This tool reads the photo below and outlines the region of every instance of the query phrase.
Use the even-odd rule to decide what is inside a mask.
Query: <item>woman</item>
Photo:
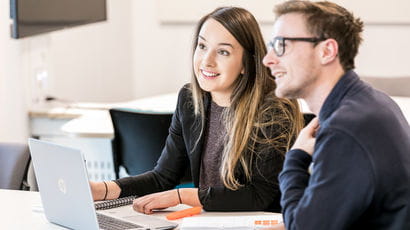
[[[154,209],[166,208],[182,203],[194,206],[200,206],[209,211],[237,211],[264,210],[280,212],[280,192],[278,187],[277,176],[281,170],[285,154],[304,123],[296,101],[291,101],[274,96],[275,83],[262,63],[266,50],[259,27],[254,17],[245,9],[234,7],[223,7],[215,10],[201,19],[198,24],[194,40],[193,69],[194,73],[190,84],[183,87],[179,93],[178,101],[165,146],[157,165],[152,171],[139,175],[108,182],[91,183],[93,195],[96,200],[116,198],[131,195],[141,196],[132,204],[135,210],[149,214]],[[189,164],[195,188],[172,189],[178,184]]]

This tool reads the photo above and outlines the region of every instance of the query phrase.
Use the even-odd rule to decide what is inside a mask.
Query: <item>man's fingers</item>
[[[309,136],[313,136],[314,137],[319,127],[319,121],[317,117],[315,117],[315,118],[311,120],[311,122],[303,129],[305,129],[307,134],[309,134]]]

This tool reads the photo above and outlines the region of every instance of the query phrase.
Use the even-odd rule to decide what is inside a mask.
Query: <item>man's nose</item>
[[[269,49],[267,53],[263,59],[263,63],[266,67],[270,67],[272,65],[278,64],[279,62],[279,60],[273,49]]]

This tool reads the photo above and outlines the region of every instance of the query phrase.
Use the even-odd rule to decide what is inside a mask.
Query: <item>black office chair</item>
[[[306,126],[312,119],[316,117],[313,113],[303,113],[304,122],[304,126]]]
[[[30,157],[28,146],[21,144],[4,143],[0,143],[0,189],[25,190],[29,189],[27,184],[25,181],[27,173],[29,167]]]
[[[160,156],[165,143],[172,117],[172,114],[153,114],[143,113],[126,109],[109,109],[114,129],[114,138],[112,141],[114,168],[116,177],[119,178],[120,165],[124,167],[129,175],[137,175],[153,169]],[[186,174],[182,181],[187,182],[187,180],[191,181],[191,176]],[[186,170],[189,174],[189,169]]]

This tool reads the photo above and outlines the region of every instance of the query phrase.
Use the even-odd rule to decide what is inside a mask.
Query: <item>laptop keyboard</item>
[[[139,228],[143,228],[143,226],[138,225],[124,221],[108,216],[98,213],[97,212],[97,217],[100,229],[111,230],[131,229]]]

